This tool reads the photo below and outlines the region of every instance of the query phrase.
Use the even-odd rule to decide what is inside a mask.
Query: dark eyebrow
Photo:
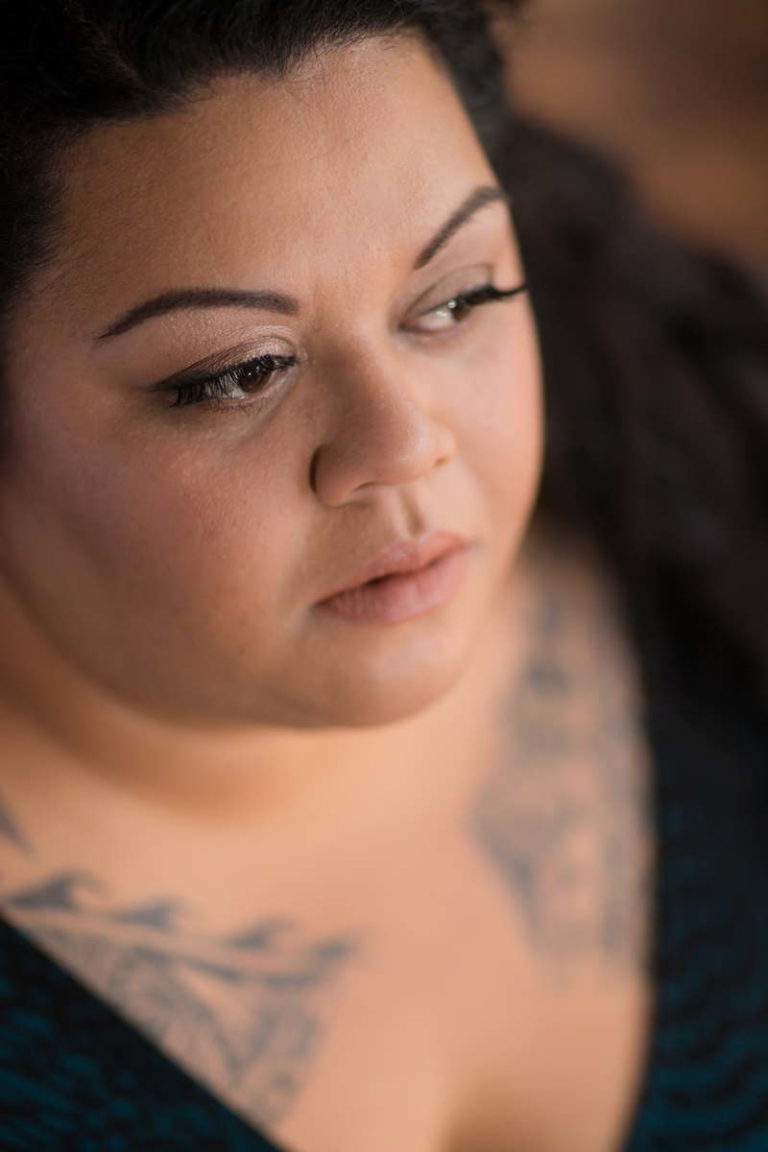
[[[299,314],[299,304],[295,298],[273,291],[254,291],[224,288],[202,287],[165,291],[131,308],[119,316],[102,332],[94,338],[94,343],[123,334],[144,321],[179,309],[225,307],[250,307],[291,316]],[[498,201],[509,201],[508,196],[500,187],[484,186],[474,190],[450,217],[420,253],[413,266],[414,271],[424,267],[449,241],[456,232],[483,206]]]
[[[414,270],[424,267],[450,240],[457,231],[481,208],[488,204],[500,201],[509,203],[509,197],[501,187],[488,185],[480,187],[474,190],[451,216],[421,252],[414,264]]]
[[[94,342],[119,335],[149,319],[178,309],[222,307],[248,307],[275,312],[285,315],[296,315],[299,310],[298,302],[294,298],[272,291],[255,291],[209,287],[166,291],[147,300],[123,313],[95,338]]]

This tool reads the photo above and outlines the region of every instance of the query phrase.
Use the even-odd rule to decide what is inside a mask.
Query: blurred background
[[[768,266],[768,0],[532,0],[514,32],[511,79],[519,106],[617,156],[627,165],[641,200],[658,224],[693,242],[706,244],[765,270]]]

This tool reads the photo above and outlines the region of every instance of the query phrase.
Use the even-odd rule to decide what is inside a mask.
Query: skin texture
[[[607,1151],[630,1094],[643,1006],[646,847],[642,764],[628,662],[590,568],[523,548],[541,465],[541,383],[534,324],[526,295],[482,306],[457,324],[440,305],[488,281],[512,289],[524,280],[506,204],[489,199],[417,270],[416,257],[471,194],[496,182],[449,81],[417,40],[371,41],[319,55],[279,83],[252,76],[225,77],[181,114],[94,131],[61,159],[60,260],[20,301],[10,334],[9,384],[12,443],[0,484],[0,729],[7,754],[0,821],[3,913],[232,1106],[301,1152],[512,1152],[515,1148]],[[475,542],[466,583],[447,605],[399,625],[354,626],[318,619],[312,605],[393,540],[434,528],[458,530]],[[221,367],[266,352],[297,357],[261,405],[173,408],[155,384],[202,361]],[[134,304],[171,289],[206,285],[287,293],[300,305],[292,316],[236,307],[175,312],[100,342],[96,337]],[[562,1084],[555,1115],[550,1088]]]
[[[424,269],[410,271],[418,252],[473,190],[496,182],[450,84],[417,42],[371,42],[315,60],[282,86],[251,76],[230,78],[185,114],[93,132],[65,158],[60,265],[23,301],[13,328],[9,369],[14,446],[4,470],[2,497],[3,578],[10,598],[27,606],[44,643],[64,654],[67,688],[106,697],[102,710],[132,705],[167,725],[234,731],[249,726],[249,757],[258,756],[260,726],[272,764],[282,753],[267,737],[279,727],[316,729],[391,724],[428,708],[455,684],[507,573],[530,510],[540,463],[540,386],[533,323],[526,296],[477,309],[463,327],[427,335],[404,330],[403,323],[490,279],[508,289],[523,278],[505,205],[485,206]],[[348,627],[318,619],[311,606],[391,542],[440,527],[459,531],[475,542],[470,579],[451,605],[399,627]],[[155,382],[217,355],[231,361],[267,352],[300,359],[262,406],[224,411],[168,410],[169,397],[148,391]],[[91,340],[121,311],[161,290],[207,284],[280,290],[299,299],[300,318],[235,308],[187,311],[152,321],[94,347]]]

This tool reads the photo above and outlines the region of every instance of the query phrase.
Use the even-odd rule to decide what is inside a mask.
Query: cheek
[[[280,602],[281,576],[290,562],[291,544],[298,531],[286,514],[285,473],[263,450],[256,437],[223,448],[220,438],[173,446],[109,440],[100,447],[56,439],[48,437],[44,469],[25,468],[27,500],[15,499],[19,556],[29,557],[41,573],[56,571],[57,582],[45,595],[77,599],[82,610],[90,603],[114,619],[115,609],[169,637],[180,628],[221,638],[225,633],[236,641],[247,619],[251,636],[259,621],[273,619]]]
[[[248,621],[250,632],[261,621],[272,619],[280,604],[281,577],[290,565],[296,528],[287,508],[284,479],[269,468],[263,458],[258,460],[256,440],[246,450],[235,448],[229,453],[198,453],[193,461],[169,461],[168,466],[135,476],[129,490],[116,493],[126,509],[131,506],[133,513],[115,537],[109,522],[109,508],[102,524],[109,553],[104,558],[113,576],[127,555],[136,557],[139,592],[165,599],[165,608],[195,622],[195,626],[237,632]]]
[[[516,322],[505,329],[502,338],[472,367],[473,391],[466,404],[465,436],[471,439],[467,448],[483,481],[496,514],[512,528],[518,528],[520,520],[528,514],[540,479],[543,448],[543,397],[540,359],[534,324],[530,311],[527,307]]]

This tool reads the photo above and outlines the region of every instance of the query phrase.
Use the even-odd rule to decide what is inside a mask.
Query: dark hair
[[[746,274],[713,255],[690,251],[652,232],[639,220],[623,180],[606,160],[512,113],[490,17],[515,12],[520,0],[438,0],[92,0],[3,0],[0,10],[0,380],[4,371],[3,330],[30,277],[56,253],[59,152],[98,124],[167,113],[198,97],[222,73],[249,70],[283,75],[310,52],[376,34],[421,33],[450,73],[500,180],[511,192],[543,351],[547,413],[547,454],[536,515],[591,536],[638,602],[666,618],[715,674],[737,680],[768,701],[768,555],[764,540],[765,472],[761,459],[768,437],[767,344],[764,295]]]
[[[746,688],[759,708],[768,704],[768,467],[768,311],[765,285],[755,272],[738,266],[716,252],[690,248],[648,226],[620,169],[600,155],[535,123],[516,120],[506,150],[502,180],[514,190],[516,223],[532,288],[546,381],[547,452],[537,513],[589,534],[620,573],[640,633],[658,621],[688,649],[688,658],[718,685]]]

